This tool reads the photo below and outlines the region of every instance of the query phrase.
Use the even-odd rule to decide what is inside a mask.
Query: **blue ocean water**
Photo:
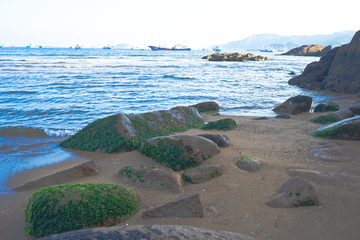
[[[207,101],[216,101],[220,106],[220,114],[235,115],[270,116],[275,114],[270,110],[289,98],[300,94],[312,96],[314,101],[321,101],[327,98],[320,93],[288,85],[291,70],[299,75],[307,64],[320,58],[310,57],[282,56],[272,53],[252,52],[256,54],[274,58],[270,61],[248,62],[211,62],[200,58],[213,53],[202,51],[180,52],[154,52],[150,50],[123,50],[46,48],[38,49],[14,48],[0,48],[0,192],[12,192],[5,187],[6,179],[21,171],[66,160],[73,157],[71,153],[61,149],[57,143],[81,129],[96,119],[119,113],[139,113],[157,110],[165,110],[177,106],[185,106]]]

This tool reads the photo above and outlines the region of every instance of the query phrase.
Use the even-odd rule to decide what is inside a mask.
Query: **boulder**
[[[312,45],[303,45],[303,46],[292,49],[289,51],[285,53],[281,54],[282,55],[286,55],[305,56],[317,56],[321,57],[331,50],[331,45],[324,47],[320,45],[316,44]]]
[[[304,206],[308,206],[321,205],[317,197],[316,192],[314,188],[308,181],[303,178],[299,177],[292,177],[283,184],[278,190],[278,194],[269,201],[266,204],[272,207],[279,208],[297,207]]]
[[[308,180],[317,184],[322,184],[329,185],[333,187],[339,188],[360,187],[360,177],[355,175],[351,175],[346,173],[341,173],[323,172],[301,169],[289,169],[288,174],[293,177],[297,176]]]
[[[202,127],[201,128],[205,130],[232,130],[238,127],[236,121],[231,118],[225,118],[219,120],[210,122],[206,124]]]
[[[202,164],[205,160],[221,152],[217,145],[212,141],[208,139],[198,136],[194,135],[176,135],[178,136],[166,137],[158,137],[147,140],[141,147],[139,151],[142,154],[146,156],[151,157],[156,161],[169,167],[177,171],[190,167]]]
[[[333,112],[324,114],[314,118],[310,119],[310,121],[323,124],[333,123],[339,121],[349,118],[353,117],[355,116],[353,112],[348,109],[343,109]]]
[[[249,61],[258,61],[271,60],[270,58],[258,55],[259,56],[254,55],[250,53],[245,54],[235,53],[230,53],[232,54],[226,53],[214,53],[213,55],[207,56],[202,57],[202,59],[207,59],[210,61],[236,61],[240,62]]]
[[[314,155],[315,158],[322,161],[333,162],[338,162],[349,161],[350,159],[349,155],[348,155],[344,153],[339,145],[335,143],[329,143],[312,149],[311,151]]]
[[[139,148],[141,144],[150,138],[158,136],[165,136],[173,134],[180,131],[185,131],[191,128],[197,128],[202,126],[204,122],[196,109],[192,107],[178,107],[171,110],[150,112],[146,113],[129,115],[119,114],[109,116],[105,118],[99,119],[85,127],[74,135],[58,144],[62,147],[77,150],[87,151],[108,152],[130,151]]]
[[[312,102],[312,97],[300,95],[297,95],[299,96],[292,97],[277,107],[271,110],[275,112],[275,113],[282,114],[289,114],[293,115],[302,113],[303,112],[309,112]]]
[[[349,108],[349,110],[351,110],[354,114],[359,115],[360,115],[360,103],[358,103]]]
[[[360,140],[360,116],[357,116],[350,118],[327,125],[320,127],[318,130],[312,131],[309,133],[316,137],[320,137],[331,138],[347,140]]]
[[[190,182],[196,184],[204,182],[219,176],[222,175],[222,169],[220,164],[214,164],[210,165],[206,165],[200,166],[186,170],[183,172],[182,177],[185,181]]]
[[[213,134],[206,133],[202,134],[199,134],[198,136],[206,138],[214,142],[219,147],[228,147],[230,143],[230,139],[225,135],[217,134]]]
[[[339,93],[352,94],[356,94],[360,92],[360,31],[355,33],[355,34],[350,43],[335,48],[331,50],[317,62],[313,62],[308,65],[307,66],[302,74],[289,80],[289,85],[298,85],[299,87],[316,90],[325,90]]]
[[[94,161],[89,161],[84,163],[62,171],[46,176],[36,180],[25,183],[13,189],[15,191],[23,191],[32,189],[36,189],[49,186],[61,184],[77,179],[80,179],[85,177],[90,176],[98,175],[100,170],[100,166],[98,162]]]
[[[240,169],[251,172],[255,172],[259,170],[262,166],[262,163],[251,158],[251,157],[244,155],[246,156],[242,156],[236,163],[236,164]]]
[[[138,240],[142,239],[153,240],[186,240],[190,239],[205,240],[211,239],[218,240],[256,240],[256,239],[239,233],[216,230],[209,230],[191,226],[165,225],[131,225],[127,226],[120,226],[96,228],[72,231],[41,238],[41,240],[67,240],[102,239],[106,240],[110,239],[115,240],[115,239],[122,240]]]
[[[218,111],[220,107],[219,106],[216,102],[212,101],[207,101],[209,102],[204,102],[189,106],[192,107],[193,107],[197,109],[199,113],[200,112],[215,111]]]
[[[184,183],[180,175],[172,170],[163,168],[149,167],[142,167],[126,166],[119,171],[118,175],[123,177],[125,181],[129,181],[134,183],[139,186],[147,188],[155,189],[164,191],[175,192],[184,192]]]
[[[326,102],[323,102],[319,104],[314,108],[314,112],[321,112],[334,111],[338,111],[339,109],[339,105],[330,101]]]
[[[197,192],[196,194],[184,195],[173,201],[151,208],[143,212],[143,219],[152,218],[176,217],[180,218],[195,217],[203,217],[203,209],[202,205],[200,201],[200,196]]]
[[[25,215],[25,231],[28,236],[41,237],[59,233],[87,228],[111,225],[127,220],[139,211],[140,198],[135,192],[117,185],[98,183],[83,183],[79,184],[68,184],[51,186],[39,189],[30,196]]]

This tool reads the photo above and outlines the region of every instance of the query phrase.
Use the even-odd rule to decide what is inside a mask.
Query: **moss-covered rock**
[[[323,124],[333,123],[344,119],[350,118],[354,116],[354,113],[348,109],[343,109],[341,110],[329,113],[310,119],[310,121],[318,123]]]
[[[181,177],[186,181],[189,182],[197,184],[200,183],[204,182],[219,176],[222,174],[222,169],[220,164],[213,164],[211,165],[206,165],[200,166],[193,168],[184,171]]]
[[[39,189],[30,196],[25,215],[25,230],[28,236],[43,237],[48,235],[97,226],[115,225],[115,224],[128,219],[139,211],[140,198],[135,192],[117,185],[107,184],[84,183],[82,184],[68,184],[51,186]]]
[[[58,144],[62,147],[77,150],[88,151],[109,152],[130,151],[139,148],[142,142],[144,142],[148,139],[158,136],[165,136],[179,132],[185,131],[191,128],[197,128],[203,126],[204,122],[196,109],[192,107],[178,107],[172,110],[150,112],[141,114],[126,115],[122,114],[112,115],[102,119],[99,119],[88,125],[74,135]]]
[[[203,126],[202,129],[207,130],[231,130],[237,128],[237,124],[236,121],[231,118],[224,118],[226,119],[222,119],[215,121],[210,122]]]
[[[339,109],[339,105],[333,102],[329,101],[325,102],[319,104],[314,108],[314,112],[321,112],[334,111],[338,111]]]
[[[349,118],[335,123],[320,127],[318,130],[312,131],[309,133],[316,137],[322,137],[339,139],[350,140],[359,140],[360,138],[360,116],[356,116],[356,117]]]
[[[139,151],[140,153],[152,158],[157,162],[162,164],[176,171],[199,165],[205,160],[221,152],[217,145],[215,143],[208,139],[194,135],[178,135],[171,137],[158,137],[150,139],[143,143]]]
[[[199,112],[218,111],[220,107],[219,106],[216,102],[212,101],[207,101],[209,102],[204,102],[189,106],[191,107],[195,107]]]
[[[262,166],[262,163],[253,159],[252,157],[246,155],[241,157],[240,158],[236,163],[236,164],[240,169],[251,172],[255,172],[259,170]]]

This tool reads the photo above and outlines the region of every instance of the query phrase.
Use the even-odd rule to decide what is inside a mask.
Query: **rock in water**
[[[189,226],[165,225],[136,225],[134,226],[121,226],[97,228],[74,231],[54,235],[43,238],[40,240],[76,240],[93,239],[116,240],[114,239],[123,240],[141,240],[145,239],[150,240],[208,240],[256,240],[255,238],[238,233],[215,230],[210,230]]]
[[[85,151],[110,152],[129,151],[140,148],[140,144],[153,137],[165,136],[190,129],[201,127],[204,123],[202,118],[194,107],[178,107],[172,110],[150,112],[141,114],[126,115],[122,114],[111,115],[105,118],[99,119],[85,127],[74,135],[63,141],[59,144],[61,147]]]
[[[279,114],[289,114],[293,115],[302,113],[303,112],[309,112],[312,102],[312,97],[300,95],[290,98],[279,106],[271,110]]]
[[[155,189],[172,192],[183,192],[184,188],[184,183],[180,175],[174,171],[169,169],[162,169],[154,167],[139,167],[127,166],[119,171],[118,175],[123,176],[125,180],[129,180],[139,186],[147,188]]]
[[[202,164],[204,160],[209,158],[216,154],[220,153],[221,151],[215,143],[208,139],[194,135],[176,135],[178,136],[166,137],[158,137],[147,140],[141,147],[139,150],[140,153],[152,158],[156,161],[169,167],[177,171],[190,167]]]
[[[282,55],[286,55],[305,56],[318,56],[320,57],[326,55],[326,53],[330,51],[331,49],[331,45],[324,47],[320,45],[316,44],[312,45],[304,45],[300,47],[292,49],[289,51],[285,53],[281,54]]]
[[[198,193],[194,194],[184,195],[180,197],[175,200],[149,209],[143,212],[143,219],[149,218],[153,218],[174,217],[184,218],[191,217],[203,217],[203,210],[202,205],[200,201],[200,197]]]
[[[327,125],[320,127],[318,130],[312,131],[309,133],[316,137],[321,137],[338,139],[349,140],[360,140],[360,116],[357,116],[350,118]]]
[[[310,183],[304,179],[300,177],[292,177],[283,184],[278,190],[278,194],[269,201],[266,204],[272,207],[279,208],[297,207],[304,206],[308,206],[321,205],[316,195],[316,191]]]

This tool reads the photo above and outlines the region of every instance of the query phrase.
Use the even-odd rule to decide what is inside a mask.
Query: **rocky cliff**
[[[307,65],[302,74],[289,80],[289,85],[296,85],[300,87],[315,90],[324,90],[349,94],[355,94],[360,92],[360,31],[355,33],[355,34],[350,43],[333,49],[331,50],[317,62],[313,62]]]

